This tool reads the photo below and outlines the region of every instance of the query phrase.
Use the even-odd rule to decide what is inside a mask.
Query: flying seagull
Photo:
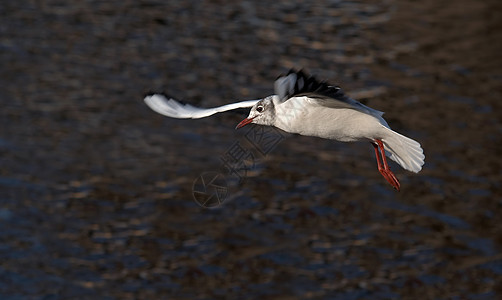
[[[251,107],[249,115],[237,125],[236,129],[252,123],[277,127],[287,132],[308,136],[313,136],[345,142],[362,141],[368,141],[373,145],[379,171],[383,176],[396,190],[400,191],[400,183],[388,166],[386,156],[399,164],[402,168],[415,173],[419,172],[424,164],[425,156],[419,143],[392,130],[382,116],[383,112],[371,108],[345,95],[341,88],[316,79],[302,71],[290,70],[288,74],[279,77],[274,84],[275,94],[262,99],[237,102],[213,108],[201,108],[179,102],[162,94],[149,94],[143,99],[152,110],[163,115],[174,118],[190,118],[195,119],[210,116],[216,113],[242,108]]]

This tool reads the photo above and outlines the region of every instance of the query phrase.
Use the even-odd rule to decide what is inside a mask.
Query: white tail
[[[421,170],[424,163],[425,156],[422,149],[420,144],[417,142],[390,129],[386,127],[387,131],[386,137],[382,139],[386,151],[386,155],[391,159],[396,162],[402,167],[407,170],[417,173]]]

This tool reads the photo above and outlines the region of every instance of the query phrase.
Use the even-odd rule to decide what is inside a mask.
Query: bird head
[[[240,122],[236,127],[236,129],[240,128],[246,125],[251,123],[263,125],[269,125],[269,126],[274,124],[275,116],[275,111],[273,99],[273,96],[270,96],[258,102],[252,107],[249,114],[247,118]]]

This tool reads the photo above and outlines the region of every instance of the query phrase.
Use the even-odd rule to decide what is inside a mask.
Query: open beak
[[[238,129],[252,122],[254,118],[247,118],[243,120],[236,126],[235,130],[236,129]]]

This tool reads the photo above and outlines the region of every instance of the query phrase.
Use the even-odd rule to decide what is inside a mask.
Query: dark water
[[[297,4],[286,1],[240,1],[230,4],[218,1],[65,1],[1,1],[0,10],[0,98],[2,102],[0,136],[0,295],[2,299],[189,299],[257,299],[379,299],[400,298],[495,299],[502,295],[502,209],[501,166],[502,28],[499,1],[439,3],[428,1],[334,1]],[[194,121],[167,119],[151,111],[141,102],[146,91],[164,91],[179,98],[205,106],[219,105],[238,99],[254,99],[271,94],[274,78],[292,67],[301,68],[342,86],[351,95],[386,113],[386,119],[394,129],[421,142],[426,152],[426,168],[416,175],[391,165],[402,185],[402,192],[394,192],[377,171],[371,146],[364,144],[346,144],[306,137],[282,135],[263,153],[250,141],[247,130],[233,131],[242,116],[230,114]],[[194,181],[204,172],[222,173],[223,204],[207,210],[193,200]],[[222,160],[237,142],[254,155],[241,183],[225,169]]]

